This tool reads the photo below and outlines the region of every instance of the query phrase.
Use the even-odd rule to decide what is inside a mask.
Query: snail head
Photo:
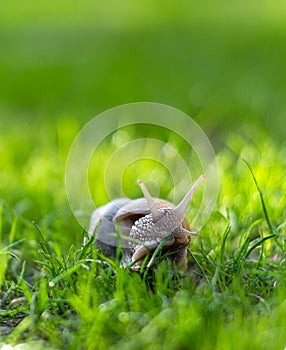
[[[151,213],[154,225],[161,225],[165,227],[170,227],[170,232],[173,232],[173,230],[179,230],[188,236],[197,236],[198,234],[194,232],[191,232],[182,227],[182,222],[185,217],[185,213],[187,206],[191,199],[195,191],[199,185],[206,176],[201,175],[182,200],[175,208],[158,208],[154,200],[147,189],[142,180],[137,181],[143,193],[146,200]]]

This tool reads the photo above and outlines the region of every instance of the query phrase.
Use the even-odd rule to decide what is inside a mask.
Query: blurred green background
[[[55,218],[65,210],[67,230],[72,219],[66,200],[64,185],[64,172],[67,155],[73,139],[83,125],[97,114],[117,105],[139,101],[148,101],[168,104],[185,112],[195,119],[205,131],[218,152],[229,147],[237,153],[247,144],[251,146],[258,144],[255,161],[259,163],[264,158],[275,171],[275,158],[279,158],[279,169],[285,165],[286,71],[286,1],[227,1],[223,0],[198,2],[182,0],[176,2],[168,1],[93,1],[89,0],[33,1],[10,0],[1,2],[0,19],[0,159],[1,163],[0,182],[0,195],[3,199],[4,210],[11,211],[17,216],[40,220],[57,225]],[[233,163],[227,158],[222,170],[233,168]],[[246,149],[246,157],[254,160],[252,149]],[[270,155],[266,149],[276,148]]]
[[[286,79],[285,65],[286,51],[285,39],[286,31],[286,5],[284,1],[204,1],[200,3],[181,0],[175,3],[171,1],[89,1],[27,1],[24,6],[20,0],[2,1],[0,15],[0,37],[1,43],[0,66],[1,85],[0,90],[2,119],[15,120],[21,119],[34,121],[41,117],[57,120],[63,116],[75,115],[79,121],[86,121],[101,111],[120,104],[137,101],[151,101],[165,103],[181,109],[197,119],[211,134],[230,126],[238,128],[242,121],[259,122],[276,135],[284,136],[286,105],[285,99]]]

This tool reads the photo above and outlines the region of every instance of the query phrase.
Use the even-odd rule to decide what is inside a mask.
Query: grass
[[[32,208],[21,204],[14,199],[14,208],[2,199],[1,211],[2,247],[0,252],[2,285],[0,318],[3,342],[11,344],[26,343],[33,348],[125,348],[160,348],[163,343],[166,348],[188,348],[191,340],[192,348],[253,349],[284,348],[286,341],[284,333],[285,323],[285,209],[280,205],[285,199],[284,183],[279,181],[284,171],[282,158],[274,142],[261,132],[262,144],[249,145],[246,135],[235,136],[235,146],[243,145],[243,149],[232,150],[233,134],[227,139],[228,147],[217,154],[220,167],[226,170],[221,174],[221,189],[216,209],[208,223],[202,228],[200,238],[193,238],[189,251],[189,263],[192,271],[180,276],[172,276],[169,265],[164,258],[157,269],[135,273],[119,267],[119,262],[106,259],[93,245],[93,239],[83,244],[85,233],[71,218],[60,181],[43,188],[39,185],[43,207],[49,206],[48,214],[33,224],[28,218]],[[263,148],[267,149],[264,160],[275,155],[276,172],[259,161]],[[55,154],[49,159],[45,169],[50,169],[60,151],[55,151],[51,143],[52,149],[45,149],[45,154]],[[25,185],[23,190],[27,197],[33,198],[36,189]],[[246,151],[251,157],[251,172],[243,161]],[[51,202],[52,195],[56,189],[58,196]],[[12,180],[15,171],[10,161]],[[21,175],[19,179],[24,183],[27,179]],[[10,142],[11,133],[5,140]],[[18,196],[17,191],[10,196]]]
[[[44,349],[162,348],[171,349],[284,349],[286,345],[285,325],[286,321],[285,210],[286,194],[285,171],[285,33],[285,10],[281,1],[271,5],[267,0],[258,9],[243,2],[233,8],[221,0],[215,5],[208,2],[201,8],[184,1],[175,11],[159,1],[155,11],[150,2],[140,4],[126,3],[126,9],[132,9],[134,17],[129,16],[114,3],[116,18],[101,4],[97,8],[88,0],[76,10],[64,2],[56,8],[49,1],[37,6],[31,1],[23,14],[17,0],[4,4],[1,12],[0,99],[0,165],[0,347],[9,344],[15,348]],[[67,201],[64,184],[65,164],[72,141],[86,121],[96,114],[116,105],[144,100],[166,103],[189,113],[206,131],[214,146],[220,171],[220,189],[214,213],[200,231],[200,237],[192,239],[188,254],[189,270],[183,274],[174,274],[168,261],[163,258],[157,267],[137,273],[121,268],[118,260],[110,260],[97,249],[73,216]],[[176,135],[144,126],[140,128],[126,128],[106,139],[98,149],[89,179],[96,202],[101,205],[109,199],[104,185],[104,169],[110,158],[126,141],[142,137],[156,138],[177,149],[189,166],[194,161],[186,144]],[[122,178],[124,193],[133,198],[141,195],[136,182],[137,177],[156,179],[160,186],[160,197],[171,198],[172,185],[165,155],[159,162],[146,160],[132,164],[125,171]],[[117,167],[107,177],[110,184],[118,183]],[[148,152],[158,154],[157,143],[148,143]],[[197,209],[199,195],[194,199],[190,219]],[[157,187],[150,182],[151,192]]]

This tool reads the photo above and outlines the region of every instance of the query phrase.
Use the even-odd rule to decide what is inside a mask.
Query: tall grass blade
[[[228,224],[224,232],[221,245],[220,259],[220,263],[222,264],[224,260],[224,255],[226,242],[229,234],[230,232],[231,226],[232,225]]]
[[[273,235],[274,231],[274,229],[272,224],[271,223],[266,207],[262,192],[259,186],[253,171],[251,167],[248,162],[244,159],[243,160],[247,166],[249,170],[250,171],[254,181],[256,187],[259,193],[260,199],[262,206],[263,212],[268,226],[270,231]],[[276,233],[276,228],[275,231]]]
[[[208,285],[210,285],[210,282],[207,275],[206,274],[204,270],[198,261],[195,256],[191,251],[192,250],[188,249],[188,252],[192,258],[199,269],[201,273]]]
[[[247,259],[253,250],[262,244],[266,241],[274,237],[276,237],[276,234],[274,233],[272,234],[267,236],[260,239],[254,244],[252,245],[246,253],[244,257],[246,259]]]

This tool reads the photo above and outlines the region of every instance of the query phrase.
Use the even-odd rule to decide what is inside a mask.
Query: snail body
[[[126,198],[118,198],[95,210],[92,214],[88,233],[90,237],[94,235],[96,230],[96,245],[100,247],[104,254],[109,257],[115,257],[117,248],[120,244],[123,253],[122,260],[123,265],[133,264],[131,268],[138,271],[146,257],[148,267],[152,266],[154,262],[152,255],[157,248],[161,245],[163,251],[170,252],[176,265],[180,267],[185,267],[187,262],[187,250],[191,236],[197,236],[198,234],[190,231],[189,223],[184,214],[186,208],[194,192],[205,176],[201,176],[196,182],[178,206],[162,199],[152,198],[144,184],[141,180],[137,180],[145,197],[133,200]],[[119,224],[120,230],[120,235],[117,234],[117,224]]]

